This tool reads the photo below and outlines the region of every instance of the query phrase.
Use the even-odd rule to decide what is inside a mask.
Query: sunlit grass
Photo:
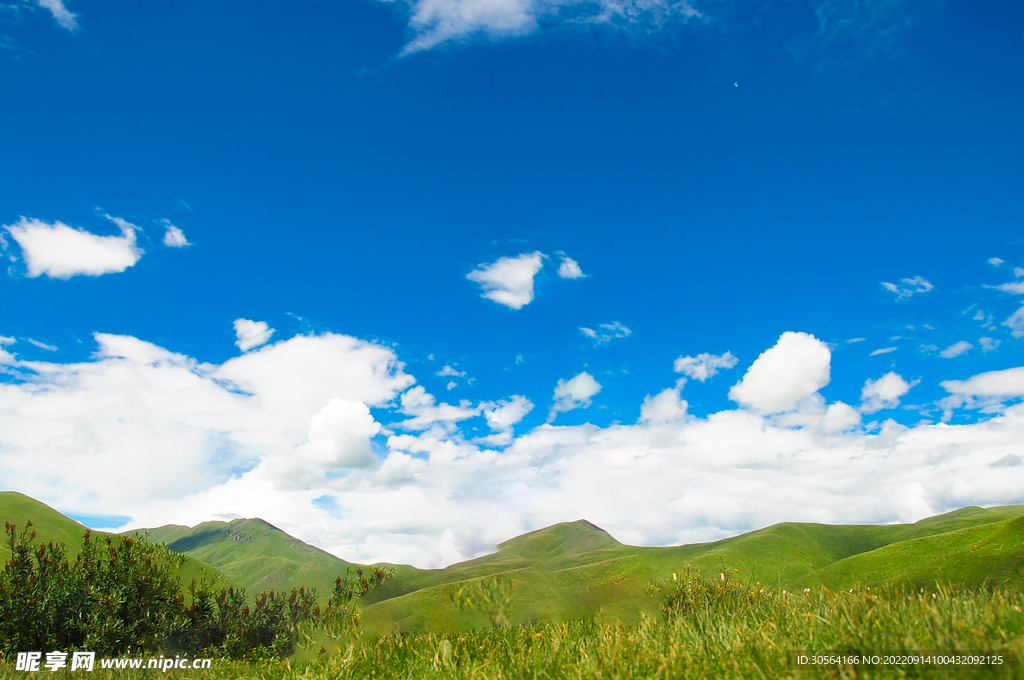
[[[510,626],[463,633],[390,636],[357,642],[303,664],[288,661],[256,663],[215,662],[212,671],[173,671],[162,677],[211,679],[320,680],[353,678],[530,680],[713,678],[860,678],[901,677],[1024,678],[1024,596],[1017,590],[957,591],[945,587],[915,592],[857,589],[837,592],[822,588],[786,593],[732,579],[704,579],[693,577],[662,585],[679,596],[665,600],[675,605],[665,617],[644,616],[637,626],[617,627],[586,620],[528,626]],[[794,650],[826,652],[999,650],[1017,658],[1018,668],[943,670],[920,667],[873,669],[793,670],[786,652]],[[92,678],[159,677],[154,671],[97,671]],[[9,664],[4,678],[16,675]]]

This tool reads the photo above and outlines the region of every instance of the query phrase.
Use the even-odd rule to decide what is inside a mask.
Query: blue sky
[[[7,271],[0,278],[0,486],[35,496],[95,526],[139,526],[258,515],[348,559],[384,559],[434,567],[476,555],[520,532],[586,516],[626,542],[651,545],[713,539],[785,520],[852,522],[909,521],[964,505],[1023,502],[1024,354],[1024,138],[1021,131],[1024,9],[1014,3],[794,0],[767,4],[732,1],[373,0],[146,4],[8,0],[0,8],[0,235]]]

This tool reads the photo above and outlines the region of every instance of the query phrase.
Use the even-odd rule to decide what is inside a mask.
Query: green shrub
[[[11,556],[0,576],[0,643],[5,651],[33,649],[87,649],[103,654],[155,648],[179,623],[184,604],[177,579],[170,573],[170,566],[179,558],[160,546],[155,546],[142,539],[126,537],[116,542],[107,536],[104,549],[91,540],[91,532],[86,531],[81,552],[72,564],[67,560],[63,544],[51,542],[32,546],[36,535],[29,522],[19,535],[14,525],[5,524]]]
[[[261,593],[248,605],[244,589],[232,587],[214,591],[215,582],[204,579],[190,584],[190,601],[187,605],[173,567],[181,565],[185,557],[140,537],[105,538],[105,547],[94,543],[88,530],[84,536],[82,550],[73,563],[66,560],[64,544],[51,542],[33,546],[36,535],[29,522],[19,535],[14,525],[5,524],[11,556],[0,576],[0,654],[34,650],[89,650],[102,657],[140,652],[169,651],[187,654],[223,655],[233,659],[284,658],[294,653],[299,642],[312,640],[312,631],[318,627],[340,635],[359,623],[357,600],[395,574],[379,568],[349,570],[344,578],[338,577],[330,600],[323,609],[318,605],[315,589],[293,589],[289,595],[272,591]]]

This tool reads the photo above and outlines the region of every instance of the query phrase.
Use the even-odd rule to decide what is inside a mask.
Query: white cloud
[[[465,440],[459,432],[433,426],[420,433],[373,437],[379,426],[366,407],[387,410],[413,382],[391,349],[343,335],[297,336],[212,366],[128,336],[96,335],[99,350],[91,361],[71,364],[13,361],[22,378],[0,383],[0,480],[67,513],[132,516],[131,528],[259,516],[298,537],[352,561],[386,561],[434,568],[494,551],[498,542],[554,523],[585,518],[631,545],[674,545],[715,540],[784,521],[850,524],[908,522],[963,506],[1021,503],[1020,442],[1024,440],[1024,405],[1013,406],[983,422],[967,425],[924,424],[905,429],[887,420],[876,433],[857,430],[858,414],[841,401],[826,406],[819,394],[805,397],[799,423],[738,408],[700,417],[686,414],[675,388],[647,398],[636,425],[538,427],[511,440],[501,452]],[[1024,397],[1024,367],[943,384],[953,393]],[[518,395],[482,408],[494,428],[511,427],[526,409],[527,398]],[[399,405],[414,410],[434,403],[420,390]],[[805,336],[806,347],[815,355],[821,349]],[[330,511],[316,499],[333,498]],[[370,456],[384,461],[374,470]]]
[[[602,387],[588,372],[584,371],[568,380],[559,379],[554,392],[552,405],[549,417],[549,421],[554,419],[557,413],[570,411],[581,407],[585,408],[590,406],[592,397],[598,393]]]
[[[296,454],[325,469],[359,467],[374,467],[375,459],[371,450],[369,439],[380,431],[380,425],[374,421],[367,406],[362,403],[333,398],[319,411],[310,418],[306,443],[295,449]]]
[[[680,398],[680,388],[667,388],[655,396],[647,395],[641,405],[640,422],[655,423],[671,423],[685,418],[688,406],[687,401]]]
[[[614,339],[627,337],[632,334],[631,329],[616,321],[611,323],[600,324],[597,330],[584,327],[578,329],[586,336],[594,340],[596,345],[607,343]]]
[[[978,339],[984,353],[996,350],[1002,342],[1000,339],[995,339],[988,337],[982,337]]]
[[[480,409],[472,406],[471,402],[463,400],[457,407],[444,402],[437,404],[434,396],[426,392],[423,386],[417,385],[402,394],[400,412],[414,417],[395,424],[397,428],[416,431],[428,429],[437,424],[445,428],[459,421],[480,415]]]
[[[10,344],[14,344],[17,342],[16,338],[10,337],[0,336],[0,346],[5,346]]]
[[[699,380],[703,382],[717,374],[720,370],[733,368],[739,359],[728,351],[722,355],[712,355],[708,353],[702,353],[695,357],[687,356],[680,356],[673,362],[674,372],[681,373],[690,378]]]
[[[873,351],[868,356],[873,356],[890,353],[897,350],[899,347],[887,347],[885,348],[880,348]]]
[[[561,253],[558,253],[562,260],[556,274],[561,278],[566,279],[578,279],[586,276],[581,269],[576,261]]]
[[[192,245],[187,239],[180,228],[172,224],[168,221],[164,220],[167,228],[163,237],[163,242],[165,246],[178,248]]]
[[[867,339],[865,338],[852,338],[845,341],[848,343],[856,343],[863,342]]]
[[[525,396],[515,395],[509,399],[492,402],[485,402],[480,405],[490,429],[497,431],[508,430],[518,423],[534,408],[534,404]]]
[[[525,253],[515,257],[503,257],[492,263],[480,265],[477,269],[467,275],[466,278],[481,285],[483,292],[482,297],[517,310],[530,303],[534,296],[534,277],[541,269],[546,255],[538,251],[533,253]]]
[[[49,11],[60,26],[70,31],[75,31],[78,27],[76,15],[68,10],[64,5],[62,0],[36,0],[39,6]]]
[[[213,366],[129,336],[96,334],[98,349],[91,361],[67,364],[15,361],[18,380],[0,383],[0,477],[25,493],[86,514],[143,516],[162,502],[173,508],[181,498],[227,483],[257,468],[301,472],[308,467],[366,462],[352,442],[375,428],[363,405],[383,406],[411,383],[391,350],[342,335],[298,336]],[[236,510],[215,504],[185,512],[190,521],[201,521]]]
[[[1024,277],[1024,268],[1020,267],[1015,267],[1013,271],[1014,271],[1014,273],[1015,277],[1019,278]]]
[[[996,257],[988,258],[988,263],[993,266],[998,267],[1002,265],[1005,261],[1000,258]]]
[[[941,351],[939,355],[943,358],[954,358],[963,354],[973,348],[973,344],[966,341],[959,341]]]
[[[994,286],[985,286],[985,287],[999,290],[1013,294],[1024,294],[1024,281],[1017,281]]]
[[[1013,337],[1018,338],[1024,337],[1024,305],[1012,315],[1001,323],[1011,329],[1011,333]]]
[[[587,25],[594,23],[623,27],[633,26],[656,28],[672,20],[683,21],[702,18],[702,14],[686,0],[675,2],[668,0],[598,0],[594,2],[579,0],[407,0],[411,10],[410,25],[417,35],[403,50],[403,55],[430,49],[444,43],[464,40],[478,35],[493,40],[528,34],[534,31],[543,23],[561,20],[568,24]]]
[[[829,383],[831,353],[827,345],[810,334],[787,331],[780,337],[775,346],[763,352],[747,371],[742,380],[731,388],[728,397],[746,407],[767,413],[778,413],[795,409],[800,401],[812,395]]]
[[[66,279],[76,275],[100,276],[104,274],[122,272],[136,263],[144,252],[136,246],[135,226],[122,219],[106,216],[121,228],[122,236],[99,236],[83,230],[73,228],[59,221],[49,224],[37,219],[21,218],[18,223],[4,226],[20,247],[27,266],[27,276],[31,278],[44,274],[51,278]]]
[[[1017,367],[1003,370],[981,373],[964,380],[950,380],[941,382],[940,384],[948,393],[970,397],[1013,397],[1024,396],[1024,367]]]
[[[515,395],[508,399],[503,399],[496,402],[481,402],[480,408],[493,434],[478,439],[473,441],[489,446],[508,446],[513,440],[513,426],[518,423],[534,408],[534,404],[525,396]]]
[[[264,344],[268,341],[275,330],[269,327],[267,323],[263,321],[254,321],[242,318],[234,320],[234,327],[237,339],[235,344],[244,352]]]
[[[874,413],[880,410],[896,408],[900,402],[900,397],[904,396],[917,382],[909,383],[899,375],[894,372],[890,372],[875,381],[868,379],[862,389],[860,412],[868,414]]]
[[[25,338],[29,343],[39,348],[49,351],[56,351],[59,349],[55,346],[49,345],[31,338]]]
[[[900,279],[903,285],[899,285],[887,282],[880,282],[883,287],[896,295],[897,300],[916,294],[931,291],[935,286],[920,276],[914,276],[916,277]]]
[[[444,377],[448,376],[463,377],[468,374],[464,371],[459,371],[450,365],[446,364],[441,370],[437,371],[434,375],[438,377]]]
[[[862,420],[861,414],[858,410],[847,404],[838,401],[829,405],[824,416],[819,424],[819,429],[827,433],[838,433],[848,431],[859,426]]]

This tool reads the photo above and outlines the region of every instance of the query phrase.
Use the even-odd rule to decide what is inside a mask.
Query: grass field
[[[208,680],[247,678],[267,680],[394,679],[537,680],[712,678],[1024,678],[1024,595],[1014,589],[959,591],[943,586],[935,589],[833,591],[822,587],[786,594],[733,578],[725,582],[689,575],[680,580],[675,614],[644,617],[634,626],[606,625],[595,619],[533,625],[520,625],[458,633],[389,636],[338,643],[332,651],[318,655],[312,650],[287,662],[246,664],[215,661],[211,671],[94,671],[92,678],[200,678]],[[792,651],[847,653],[941,651],[992,651],[1005,655],[1006,663],[998,668],[959,667],[952,671],[931,666],[858,666],[795,669],[791,661]],[[29,677],[8,665],[0,667],[3,677]]]

